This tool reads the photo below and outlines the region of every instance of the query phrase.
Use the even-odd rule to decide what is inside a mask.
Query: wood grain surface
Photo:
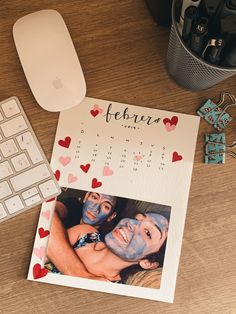
[[[0,313],[126,313],[130,314],[135,313],[236,313],[236,159],[227,156],[225,165],[204,165],[203,157],[204,134],[213,130],[205,121],[201,121],[198,138],[191,186],[174,304],[165,303],[71,288],[32,282],[26,280],[39,213],[39,206],[8,221],[0,224]],[[209,97],[217,100],[222,89],[236,94],[236,76],[221,83],[205,91],[195,92],[184,90],[169,78],[165,68],[165,62],[169,33],[169,29],[160,27],[152,20],[144,0],[124,0],[120,1],[104,0],[40,0],[2,0],[0,7],[0,100],[15,95],[19,97],[47,156],[50,160],[59,113],[45,112],[36,102],[27,83],[17,55],[12,36],[12,28],[15,21],[24,15],[41,9],[52,8],[57,10],[62,14],[69,29],[81,62],[87,84],[87,96],[190,114],[194,114],[202,101]],[[236,110],[232,108],[231,112],[234,118],[225,131],[229,143],[236,139]]]

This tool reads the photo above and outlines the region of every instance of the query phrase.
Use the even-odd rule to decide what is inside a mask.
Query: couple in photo
[[[57,201],[53,218],[47,252],[47,257],[51,261],[45,265],[52,272],[73,276],[115,282],[125,282],[125,278],[130,274],[143,269],[155,269],[162,266],[164,258],[169,223],[167,218],[160,214],[150,210],[146,213],[142,213],[133,208],[131,214],[122,216],[124,210],[119,203],[117,197],[93,192],[87,192],[83,198],[82,202],[76,197],[68,197]],[[102,232],[102,226],[108,223],[113,226],[110,231]]]

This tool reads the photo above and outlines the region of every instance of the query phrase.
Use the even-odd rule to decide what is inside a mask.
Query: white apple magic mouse
[[[86,85],[82,69],[70,35],[62,16],[56,10],[43,10],[29,14],[16,21],[13,28],[13,35],[16,47],[26,78],[34,96],[39,105],[46,110],[54,112],[63,111],[79,104],[85,96],[86,92]]]

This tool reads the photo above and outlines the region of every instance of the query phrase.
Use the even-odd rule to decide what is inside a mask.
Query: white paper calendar
[[[117,227],[98,244],[91,243],[82,248],[76,249],[78,257],[85,267],[90,269],[93,274],[104,276],[105,280],[97,280],[76,276],[69,276],[59,269],[58,273],[51,272],[43,265],[48,261],[47,252],[47,247],[50,236],[50,231],[56,199],[43,204],[34,246],[28,279],[69,286],[169,302],[173,302],[176,279],[186,212],[196,143],[199,123],[199,117],[179,113],[141,107],[86,97],[80,105],[60,114],[52,156],[51,166],[61,187],[68,191],[83,191],[99,197],[105,195],[107,200],[116,200],[108,205],[118,212],[124,208],[115,208],[120,200],[124,200],[124,207],[132,207],[139,210],[139,204],[144,204],[143,218],[138,219],[134,217],[126,218],[120,222],[116,221]],[[145,267],[145,276],[154,276],[158,273],[159,283],[156,287],[140,281],[132,281],[122,282],[120,269],[115,276],[112,268],[110,272],[117,280],[110,280],[109,271],[105,272],[99,271],[100,263],[93,272],[93,260],[87,265],[84,258],[84,252],[90,252],[94,259],[98,259],[96,246],[102,246],[101,252],[106,251],[110,258],[118,259],[117,264],[120,268],[139,263],[145,260],[144,252],[153,253],[152,246],[160,232],[160,241],[155,250],[159,249],[165,236],[165,251],[163,264],[156,269],[152,265],[149,272]],[[131,258],[124,255],[119,256],[108,240],[113,237],[124,250],[132,241],[136,241],[137,251]],[[86,229],[83,218],[83,207],[80,220],[76,221],[78,234],[82,236]],[[152,239],[146,227],[153,223],[158,228]],[[97,234],[97,225],[92,225],[87,228]],[[139,230],[144,230],[149,237],[144,240]],[[162,216],[163,209],[169,213],[168,219]],[[139,246],[140,240],[143,244],[142,250]]]

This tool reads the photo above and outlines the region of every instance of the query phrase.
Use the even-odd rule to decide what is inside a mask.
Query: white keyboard
[[[44,153],[25,114],[23,109],[17,97],[12,97],[0,102],[0,222],[1,222],[56,196],[59,194],[61,190],[51,169]]]

